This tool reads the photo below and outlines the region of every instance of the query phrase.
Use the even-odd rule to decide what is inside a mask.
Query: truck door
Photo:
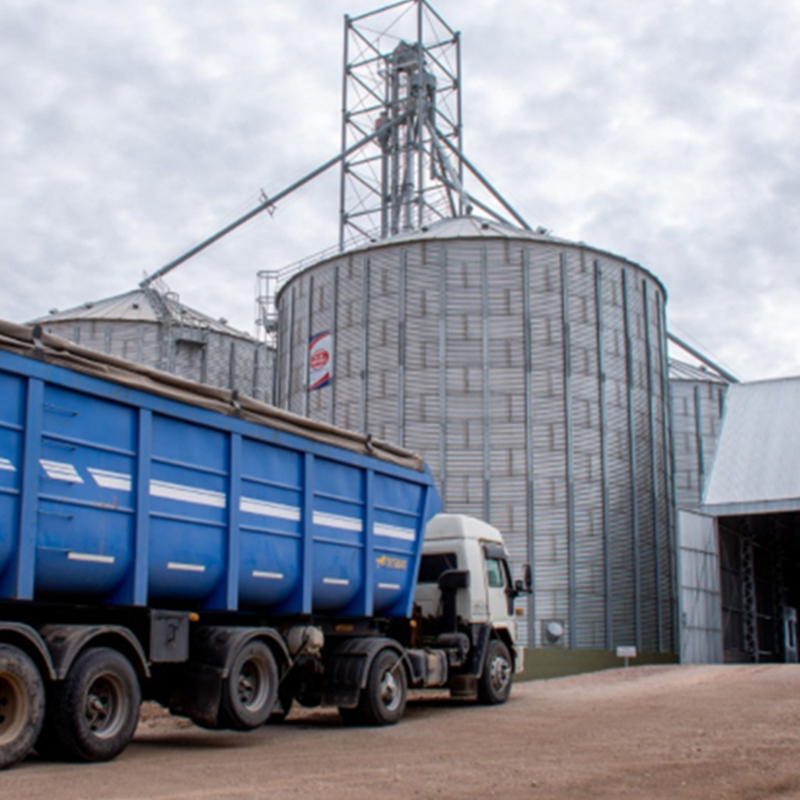
[[[500,620],[506,621],[513,617],[513,595],[511,591],[510,576],[505,552],[502,546],[495,544],[484,544],[483,549],[484,555],[489,617],[490,621],[495,624]]]

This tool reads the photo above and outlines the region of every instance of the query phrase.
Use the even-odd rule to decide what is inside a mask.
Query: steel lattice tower
[[[425,0],[405,0],[357,17],[345,17],[345,40],[342,99],[342,153],[354,143],[377,131],[379,136],[349,159],[342,160],[340,192],[340,248],[418,228],[438,219],[466,214],[469,208],[463,187],[460,51],[460,37]]]

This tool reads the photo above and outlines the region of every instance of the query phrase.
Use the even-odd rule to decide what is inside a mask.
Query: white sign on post
[[[616,657],[624,659],[624,666],[629,667],[629,658],[637,658],[637,648],[634,646],[616,646]]]

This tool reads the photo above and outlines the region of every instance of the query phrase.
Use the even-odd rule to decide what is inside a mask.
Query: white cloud
[[[798,214],[800,202],[800,148],[797,144],[800,10],[784,2],[686,0],[661,6],[625,0],[598,3],[587,0],[439,0],[433,5],[462,35],[467,154],[530,222],[640,262],[668,286],[670,319],[746,379],[799,371],[800,327],[794,322],[800,290]],[[0,134],[0,275],[0,316],[19,320],[129,289],[141,278],[256,205],[261,188],[271,195],[335,154],[339,146],[343,15],[370,12],[380,4],[365,0],[195,2],[10,0],[0,7],[0,96],[5,118]],[[336,171],[279,204],[275,217],[263,216],[169,276],[186,301],[249,330],[252,325],[255,271],[313,254],[336,241],[338,204]]]

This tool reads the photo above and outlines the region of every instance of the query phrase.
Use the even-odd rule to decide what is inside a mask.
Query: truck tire
[[[391,725],[396,723],[403,717],[406,707],[408,691],[406,674],[402,664],[402,657],[395,650],[383,649],[375,657],[370,666],[366,685],[361,691],[357,708],[340,708],[339,713],[346,724],[359,724],[375,726]]]
[[[241,647],[232,662],[228,677],[223,682],[219,716],[219,727],[237,730],[250,730],[265,724],[276,705],[278,686],[278,669],[270,648],[261,640],[251,640]]]
[[[128,660],[116,650],[105,648],[91,648],[82,653],[73,664],[64,680],[54,685],[50,700],[50,709],[43,734],[36,746],[42,756],[67,760],[98,762],[111,760],[125,749],[133,737],[139,718],[141,691],[135,671]]]
[[[45,713],[45,689],[40,673],[31,659],[19,648],[8,645],[0,645],[0,770],[9,767],[24,759],[33,748],[42,727]]]
[[[503,642],[497,639],[492,639],[489,643],[486,654],[483,672],[478,683],[478,698],[480,703],[487,705],[501,704],[507,701],[511,689],[513,674],[512,662],[508,648]]]

